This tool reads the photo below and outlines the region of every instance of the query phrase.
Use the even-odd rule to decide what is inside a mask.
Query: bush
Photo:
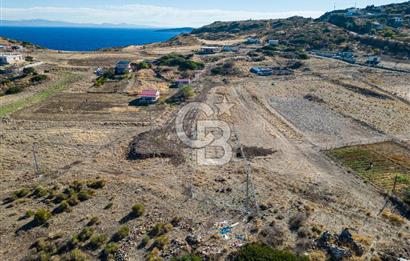
[[[34,220],[33,220],[37,225],[41,225],[45,223],[50,219],[52,215],[48,210],[41,208],[37,210],[34,215]]]
[[[304,213],[299,212],[291,217],[290,216],[289,222],[289,226],[290,230],[298,230],[305,222],[307,218],[307,215]]]
[[[290,252],[278,250],[274,250],[274,249],[268,246],[259,244],[253,244],[248,244],[240,248],[240,250],[235,253],[231,254],[229,260],[240,261],[267,261],[265,260],[274,261],[309,261],[308,257],[301,257],[297,256]]]
[[[24,75],[37,74],[34,68],[30,67],[28,68],[24,68],[23,71],[22,71]]]
[[[33,195],[36,197],[40,197],[38,198],[46,196],[48,194],[48,190],[42,187],[42,186],[39,186],[35,187],[35,188],[33,192]]]
[[[113,235],[113,241],[117,241],[117,242],[127,237],[128,236],[130,231],[128,227],[127,226],[124,226],[120,227],[118,231]]]
[[[139,217],[143,215],[144,211],[144,206],[140,204],[135,204],[132,208],[132,214],[137,217]]]
[[[27,188],[23,188],[15,192],[14,191],[14,195],[18,198],[22,198],[25,197],[30,194],[30,192]]]
[[[58,207],[55,208],[53,212],[56,213],[70,212],[70,207],[69,203],[65,200],[63,200]]]
[[[67,260],[72,261],[84,261],[89,260],[88,256],[79,249],[75,249],[70,252]]]
[[[113,203],[109,203],[103,208],[106,210],[111,209],[113,205]]]
[[[169,241],[167,236],[163,235],[161,236],[156,239],[154,243],[154,247],[155,247],[161,250],[167,245]]]
[[[98,217],[92,217],[88,223],[87,222],[87,226],[89,226],[98,225],[100,222]]]
[[[203,63],[189,60],[187,61],[185,61],[179,65],[179,70],[185,71],[186,70],[200,70],[204,69],[205,65]]]
[[[33,83],[39,83],[46,80],[48,77],[45,75],[36,75],[34,76],[29,80]]]
[[[78,199],[81,201],[85,201],[91,199],[94,194],[94,191],[90,190],[83,190],[78,193]]]
[[[29,218],[34,216],[35,214],[35,212],[31,210],[29,210],[25,212],[25,218]]]
[[[104,187],[106,183],[106,181],[104,180],[95,180],[97,181],[93,181],[87,184],[88,187],[94,189],[100,189],[104,188]]]
[[[75,206],[79,204],[80,202],[78,198],[77,193],[76,195],[75,193],[70,196],[70,197],[67,201],[70,206]]]
[[[33,62],[34,60],[35,59],[31,56],[26,56],[25,59],[25,61],[29,62]]]
[[[4,94],[7,95],[16,94],[22,92],[23,90],[22,86],[18,85],[17,86],[13,86],[7,89]]]
[[[136,65],[136,69],[138,70],[149,69],[151,68],[151,64],[146,61],[143,61],[137,64]]]
[[[91,237],[93,234],[95,230],[93,229],[95,228],[87,227],[83,229],[78,235],[78,237],[79,241],[84,242],[91,238]]]
[[[108,238],[107,235],[103,234],[99,235],[92,236],[89,243],[90,248],[94,249],[94,250],[99,248],[106,242]]]
[[[104,249],[104,254],[108,256],[115,253],[119,248],[118,244],[116,243],[111,242],[109,243],[108,243]]]

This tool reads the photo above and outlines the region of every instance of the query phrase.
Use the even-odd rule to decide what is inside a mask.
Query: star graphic
[[[225,114],[231,116],[231,114],[230,109],[236,104],[231,103],[230,104],[224,95],[223,103],[215,104],[215,106],[217,106],[219,112],[218,114],[219,116]]]

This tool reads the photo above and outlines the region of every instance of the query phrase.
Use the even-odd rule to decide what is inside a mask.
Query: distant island
[[[13,26],[18,27],[16,26],[31,27],[68,27],[91,28],[134,28],[145,29],[143,28],[152,29],[159,28],[159,27],[144,25],[138,25],[122,23],[118,24],[104,23],[100,24],[88,23],[75,23],[60,21],[54,21],[42,19],[32,19],[30,20],[5,20],[1,21],[1,26]]]

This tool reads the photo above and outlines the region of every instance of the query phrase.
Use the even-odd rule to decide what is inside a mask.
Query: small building
[[[403,24],[403,18],[401,17],[394,17],[392,21],[393,26],[398,27],[402,26]]]
[[[269,40],[268,43],[268,45],[273,46],[278,46],[279,44],[279,40]]]
[[[220,47],[212,46],[205,46],[201,47],[201,48],[199,53],[202,54],[214,54],[220,52],[221,48]]]
[[[373,22],[372,24],[373,28],[375,28],[377,30],[383,30],[384,29],[384,25],[378,22]]]
[[[245,44],[260,44],[261,42],[261,40],[257,38],[247,38],[245,42]]]
[[[250,69],[250,73],[251,72],[260,76],[268,76],[273,74],[273,70],[271,68],[265,67],[253,67]]]
[[[367,58],[366,64],[367,64],[371,66],[375,66],[379,64],[381,62],[381,58],[378,56],[371,56]]]
[[[140,93],[139,97],[139,101],[142,103],[149,104],[155,103],[159,100],[160,96],[160,91],[156,90],[144,90]]]
[[[5,55],[0,55],[0,65],[14,64],[19,63],[24,61],[24,59],[22,55],[18,54],[7,54]]]
[[[191,84],[191,80],[189,79],[179,79],[175,81],[173,85],[174,87],[179,88],[184,86],[189,85]]]
[[[352,17],[356,16],[360,14],[360,9],[356,8],[351,8],[346,11],[346,16],[351,17]]]
[[[13,51],[23,51],[24,49],[24,47],[19,45],[12,45],[11,48]]]
[[[222,47],[222,51],[225,52],[236,52],[238,51],[238,47],[226,45]]]
[[[128,73],[132,71],[131,64],[131,62],[127,61],[118,61],[115,68],[115,74],[118,75],[124,74]]]

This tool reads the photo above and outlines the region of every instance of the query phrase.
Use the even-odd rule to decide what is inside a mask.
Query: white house
[[[0,55],[0,65],[15,64],[24,61],[23,56],[19,54],[8,54],[6,55]]]
[[[278,46],[279,44],[279,40],[269,40],[268,43],[270,46]]]
[[[261,43],[260,39],[256,38],[247,38],[245,42],[247,44],[259,44]]]

